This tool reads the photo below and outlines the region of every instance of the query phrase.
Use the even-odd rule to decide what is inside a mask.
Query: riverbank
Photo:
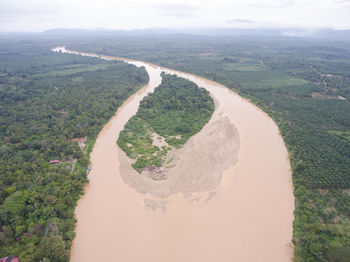
[[[76,211],[77,221],[76,238],[73,244],[71,261],[90,261],[96,259],[128,261],[259,261],[291,261],[293,255],[292,238],[292,228],[294,205],[293,192],[288,154],[282,138],[276,125],[265,113],[249,102],[221,85],[192,75],[132,60],[124,61],[145,67],[150,76],[150,85],[130,98],[120,109],[99,135],[91,155],[94,168],[89,175],[90,182],[86,188],[86,193],[79,202]],[[187,78],[207,89],[218,102],[216,113],[234,125],[240,138],[237,164],[223,170],[222,178],[213,190],[201,192],[192,192],[191,197],[183,197],[182,193],[173,195],[161,200],[150,193],[140,194],[125,184],[121,177],[120,168],[124,163],[115,143],[119,133],[130,116],[136,113],[139,102],[145,94],[160,83],[160,74],[162,70]],[[66,52],[112,60],[125,60],[118,58],[68,51]],[[233,159],[232,155],[228,153],[227,158]]]

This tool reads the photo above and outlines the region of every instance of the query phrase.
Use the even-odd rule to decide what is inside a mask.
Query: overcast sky
[[[93,29],[97,28],[114,29],[127,29],[161,27],[166,28],[176,28],[189,27],[193,28],[208,27],[233,27],[237,28],[272,27],[288,27],[321,28],[329,27],[339,29],[350,29],[350,0],[161,0],[24,0],[0,0],[0,31],[42,31],[54,28],[72,28]]]

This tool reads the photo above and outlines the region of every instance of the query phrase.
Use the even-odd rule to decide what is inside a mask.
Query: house
[[[7,256],[9,257],[0,258],[0,262],[20,262],[19,258],[15,256]]]
[[[74,142],[78,142],[79,147],[82,149],[84,148],[86,140],[86,137],[83,137],[79,138],[72,138],[71,141]]]
[[[52,164],[56,164],[60,163],[60,160],[50,160],[49,163]],[[1,261],[0,260],[0,262],[1,262]]]

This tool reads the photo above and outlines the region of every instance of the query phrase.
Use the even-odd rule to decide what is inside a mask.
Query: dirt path
[[[75,168],[76,163],[76,159],[73,159],[72,164],[71,172],[73,172]]]

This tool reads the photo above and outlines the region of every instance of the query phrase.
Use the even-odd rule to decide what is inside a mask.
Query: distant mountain
[[[247,29],[225,28],[183,28],[175,29],[153,28],[148,29],[122,30],[93,29],[89,30],[79,29],[54,29],[43,32],[49,35],[150,35],[173,34],[189,34],[196,35],[219,36],[247,36],[251,35],[258,36],[285,36],[305,38],[313,38],[334,41],[350,41],[350,30],[319,29],[282,28],[265,28]]]
[[[324,29],[319,29],[321,30],[317,30],[310,35],[310,37],[320,38],[325,39],[333,40],[346,41],[350,41],[350,30],[342,30]]]
[[[45,31],[42,33],[49,35],[138,35],[159,34],[172,34],[176,33],[176,31],[169,29],[162,29],[154,28],[156,29],[150,28],[152,29],[143,29],[123,30],[119,30],[97,29],[53,29]]]

